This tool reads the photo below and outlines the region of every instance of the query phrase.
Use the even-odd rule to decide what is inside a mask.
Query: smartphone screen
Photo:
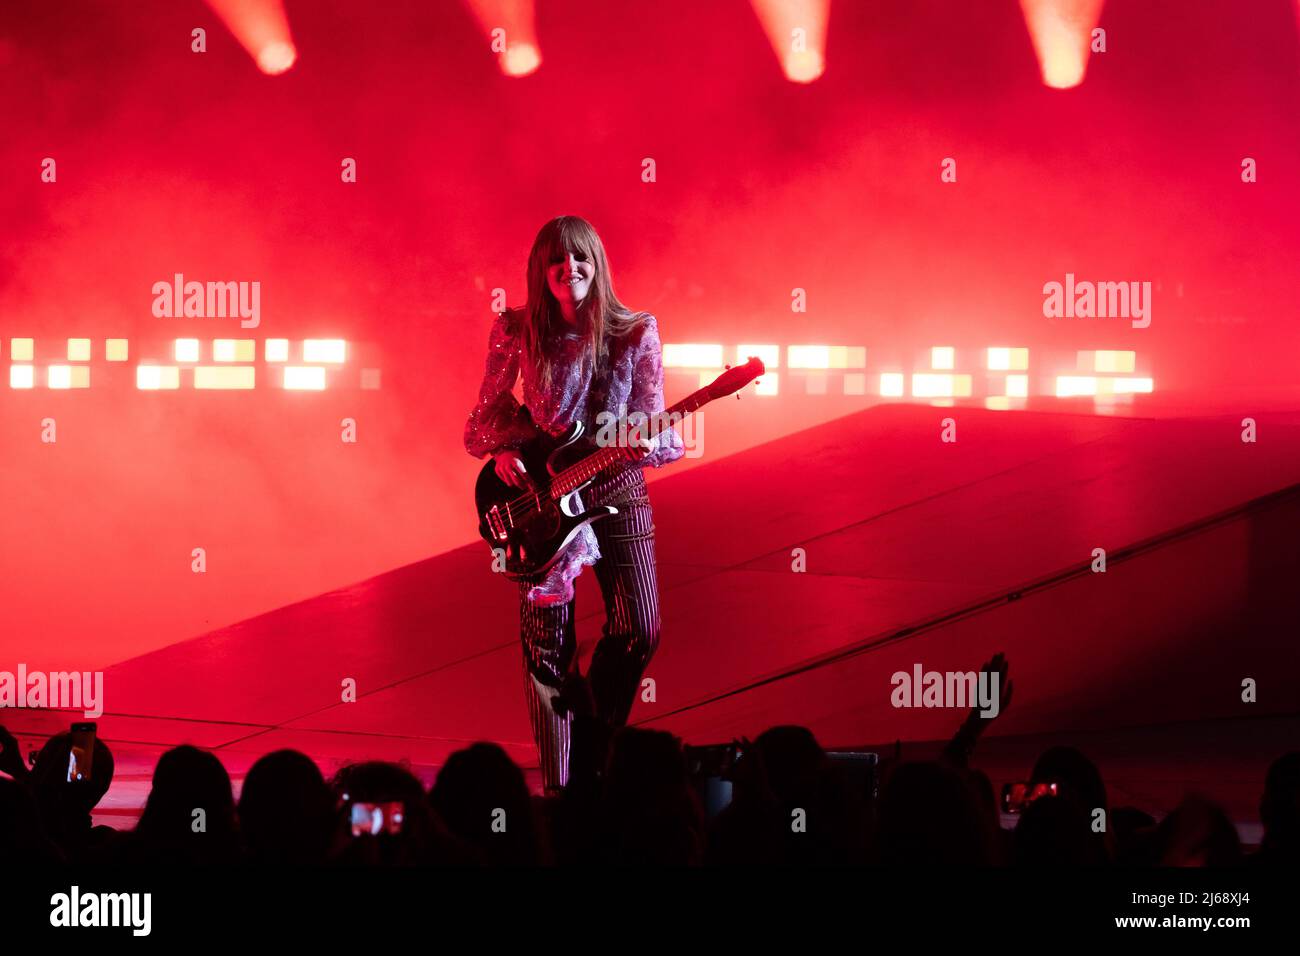
[[[71,724],[71,743],[67,776],[68,782],[91,780],[97,725],[93,722]]]
[[[1019,814],[1031,803],[1040,797],[1057,795],[1058,787],[1056,783],[1041,783],[1033,784],[1026,782],[1007,783],[1003,789],[1003,812],[1010,814]]]
[[[401,831],[404,813],[403,803],[399,801],[376,803],[358,802],[352,803],[350,817],[353,836],[370,835],[377,835],[385,833],[394,834]]]

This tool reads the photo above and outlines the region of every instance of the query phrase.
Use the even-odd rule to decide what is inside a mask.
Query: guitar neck
[[[624,449],[616,446],[606,446],[553,476],[550,483],[550,497],[558,499],[569,493],[608,467],[626,459]],[[649,416],[646,438],[654,438],[672,424],[681,420],[712,400],[705,389],[701,389],[662,412]]]

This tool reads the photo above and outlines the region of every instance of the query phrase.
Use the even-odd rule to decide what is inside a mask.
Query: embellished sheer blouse
[[[535,434],[534,424],[553,435],[561,434],[574,420],[582,420],[594,435],[602,411],[614,417],[652,416],[664,410],[662,348],[655,316],[647,315],[641,327],[622,340],[614,339],[610,346],[608,380],[593,387],[592,360],[586,353],[584,337],[572,334],[555,336],[546,344],[556,358],[551,388],[543,390],[531,363],[521,362],[522,342],[518,325],[525,319],[518,311],[506,311],[496,317],[489,336],[486,368],[478,399],[466,425],[464,439],[467,452],[480,459],[502,448],[518,448]],[[684,457],[684,445],[674,429],[666,429],[653,441],[656,447],[639,465],[658,468]],[[511,393],[522,372],[523,405]]]
[[[497,315],[489,335],[485,373],[477,402],[467,421],[463,438],[468,453],[480,459],[503,448],[517,449],[542,429],[556,437],[575,421],[582,420],[592,436],[603,422],[625,418],[634,426],[643,414],[649,418],[664,410],[662,348],[655,315],[647,314],[641,326],[624,338],[611,339],[607,375],[596,377],[584,336],[572,333],[555,335],[543,345],[555,359],[552,386],[544,389],[531,362],[522,361],[521,323],[527,320],[521,310],[508,310]],[[568,602],[573,596],[572,580],[601,555],[592,527],[585,524],[547,574],[542,584],[529,590],[528,601],[544,606]],[[685,456],[682,438],[669,427],[651,440],[653,451],[631,467],[661,467]],[[522,405],[512,390],[522,376]]]

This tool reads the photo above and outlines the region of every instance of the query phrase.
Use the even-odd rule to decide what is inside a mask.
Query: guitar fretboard
[[[603,470],[625,459],[625,449],[615,446],[602,448],[580,461],[556,474],[551,480],[549,487],[550,498],[557,500],[568,494]],[[698,409],[711,400],[708,389],[700,389],[661,413],[651,414],[646,424],[650,430],[643,436],[648,439],[656,437],[660,432]]]

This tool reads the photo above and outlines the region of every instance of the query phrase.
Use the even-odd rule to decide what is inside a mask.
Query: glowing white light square
[[[778,394],[779,388],[779,374],[767,372],[755,381],[755,389],[754,394],[764,396],[774,396]]]
[[[303,358],[304,362],[340,364],[346,361],[346,340],[336,339],[320,340],[310,339],[303,342]]]
[[[831,351],[829,346],[811,345],[793,345],[788,347],[787,360],[787,367],[793,369],[825,369],[830,367]]]
[[[1028,348],[990,347],[987,351],[987,368],[991,371],[1020,371],[1028,368]]]
[[[317,366],[285,366],[284,371],[284,388],[288,390],[324,390],[326,386],[325,368]]]
[[[255,341],[250,339],[235,340],[231,339],[218,339],[213,341],[213,361],[220,362],[236,362],[247,363],[255,360]]]
[[[1149,393],[1153,392],[1153,379],[1147,377],[1143,378],[1118,378],[1113,381],[1114,393],[1119,394]]]
[[[176,339],[174,349],[174,355],[175,361],[189,363],[198,362],[200,358],[200,344],[198,339]]]
[[[255,387],[255,369],[251,366],[199,366],[194,369],[194,388],[213,390],[236,390],[251,389]]]
[[[89,367],[84,365],[71,366],[67,365],[50,365],[47,371],[47,384],[50,389],[58,389],[89,388]]]
[[[905,377],[903,373],[893,372],[881,373],[880,380],[880,394],[885,397],[903,397],[905,388]]]
[[[126,361],[128,357],[128,340],[121,338],[115,338],[113,339],[107,339],[105,350],[106,360],[111,362]]]
[[[288,360],[289,356],[289,343],[287,339],[269,339],[265,341],[264,350],[264,357],[267,362],[283,362]]]
[[[720,368],[723,364],[723,346],[719,344],[679,343],[663,344],[663,363],[665,367],[700,368]]]
[[[951,398],[954,394],[954,377],[948,374],[914,373],[912,377],[912,396],[920,398]]]
[[[30,338],[11,338],[10,343],[10,356],[11,360],[19,362],[29,362],[33,360],[34,354],[34,340]]]
[[[1056,397],[1096,396],[1098,390],[1097,378],[1089,376],[1058,376],[1056,382]]]
[[[952,347],[933,347],[931,350],[931,368],[935,370],[950,370],[954,368],[955,364],[955,349]]]
[[[69,338],[67,341],[67,357],[68,361],[77,362],[83,362],[90,361],[91,357],[91,340],[87,338]]]
[[[1008,375],[1006,378],[1006,395],[1010,397],[1024,398],[1028,396],[1028,375]]]
[[[30,389],[34,387],[34,366],[30,365],[11,365],[10,370],[10,387],[14,389]]]
[[[179,368],[172,366],[140,365],[137,369],[137,389],[144,390],[179,389]]]
[[[1135,351],[1096,351],[1093,371],[1101,373],[1133,373],[1135,366]]]

